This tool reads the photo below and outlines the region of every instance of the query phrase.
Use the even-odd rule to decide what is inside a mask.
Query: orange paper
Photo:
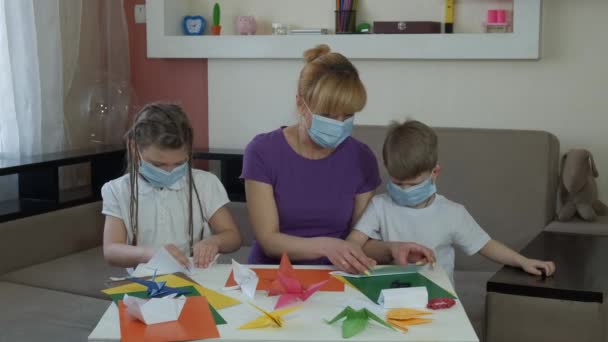
[[[150,325],[147,325],[129,314],[125,305],[122,300],[118,302],[120,320],[121,338],[121,342],[142,341],[151,342],[195,340],[202,339],[219,338],[220,336],[210,310],[209,305],[205,297],[201,296],[195,296],[193,297],[188,297],[178,320],[176,321]]]
[[[327,280],[329,277],[329,281],[320,288],[320,291],[337,292],[344,292],[344,284],[329,274],[333,270],[309,269],[295,269],[295,278],[299,280],[304,286],[309,286]],[[251,268],[257,275],[259,279],[257,290],[270,290],[272,287],[272,283],[277,277],[277,269],[261,269]],[[231,271],[225,286],[228,287],[237,285],[234,279]]]

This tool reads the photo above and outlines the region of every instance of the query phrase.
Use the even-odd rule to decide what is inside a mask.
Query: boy
[[[371,256],[377,258],[396,256],[399,242],[411,241],[426,246],[435,251],[436,260],[445,269],[453,284],[454,254],[454,245],[458,246],[468,255],[479,253],[495,262],[521,268],[527,272],[536,275],[542,275],[541,271],[548,276],[554,273],[555,265],[551,262],[528,259],[497,241],[491,239],[487,233],[479,226],[464,207],[436,193],[435,183],[440,169],[437,163],[438,140],[434,131],[423,123],[416,121],[407,121],[402,124],[392,124],[383,145],[383,157],[385,166],[391,179],[387,186],[388,193],[381,194],[374,197],[346,240],[362,246],[370,239],[381,240],[385,242],[370,241],[364,250]]]

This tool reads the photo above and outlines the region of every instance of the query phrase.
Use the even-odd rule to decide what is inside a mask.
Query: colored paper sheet
[[[238,300],[202,286],[191,279],[187,279],[182,276],[172,274],[170,275],[164,275],[156,278],[157,281],[167,281],[166,286],[177,287],[192,286],[203,296],[205,296],[211,305],[218,310],[235,305],[240,304]],[[105,293],[109,295],[121,293],[127,293],[145,291],[146,287],[140,284],[129,282],[126,284],[106,289],[101,292]]]
[[[207,300],[202,296],[187,297],[185,305],[177,321],[150,325],[145,324],[129,314],[124,303],[120,300],[118,303],[120,322],[121,338],[121,342],[144,341],[154,342],[167,341],[178,341],[219,338],[219,333],[213,319]]]
[[[457,299],[454,295],[448,291],[442,288],[435,283],[419,273],[411,273],[407,274],[399,274],[369,277],[352,277],[344,276],[342,277],[372,301],[378,303],[380,293],[383,289],[387,289],[399,287],[419,287],[423,286],[427,288],[429,300],[437,298],[448,298]]]
[[[344,292],[344,283],[335,278],[330,277],[331,270],[315,269],[295,269],[295,276],[303,285],[308,286],[318,283],[330,278],[330,280],[321,287],[318,291],[339,292]],[[259,281],[257,286],[257,290],[270,290],[272,286],[272,282],[277,278],[277,269],[269,269],[251,268],[258,275]],[[237,285],[234,279],[232,272],[229,276],[225,286],[229,287]]]
[[[216,325],[221,325],[228,323],[224,319],[213,306],[209,303],[209,308],[215,321]],[[192,286],[185,286],[178,289],[190,291],[186,296],[187,297],[196,296],[200,296],[199,292]],[[140,291],[138,292],[126,293],[130,296],[141,298],[147,298],[147,291]],[[117,293],[110,296],[115,303],[123,299],[125,293]]]

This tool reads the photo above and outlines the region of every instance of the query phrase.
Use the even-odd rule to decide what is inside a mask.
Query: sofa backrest
[[[551,221],[555,214],[558,178],[559,143],[556,137],[548,132],[538,131],[451,128],[435,128],[439,141],[439,163],[442,167],[438,182],[438,192],[450,199],[464,205],[475,219],[493,238],[519,250],[534,237]],[[366,144],[376,153],[383,183],[377,191],[384,192],[387,175],[383,165],[381,152],[387,126],[356,126],[353,136]],[[487,271],[496,270],[498,266],[484,260],[481,256],[465,257],[459,252],[456,259],[456,269]]]
[[[0,223],[0,274],[57,258],[101,245],[102,239],[104,218],[101,212],[101,201],[11,221]]]

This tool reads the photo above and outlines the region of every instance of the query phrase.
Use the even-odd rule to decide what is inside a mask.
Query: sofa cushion
[[[105,299],[109,298],[99,291],[105,288],[105,284],[109,279],[110,276],[124,276],[127,274],[124,268],[112,267],[104,260],[102,246],[91,249],[54,260],[29,267],[3,275],[0,280],[13,282],[25,285],[66,292],[74,294]]]
[[[554,221],[549,224],[546,228],[547,231],[562,233],[582,234],[589,235],[608,235],[608,216],[598,216],[596,221],[592,222],[588,222],[578,219],[572,221],[566,222]]]
[[[101,202],[87,204],[16,220],[0,223],[0,274],[57,258],[101,245],[104,218],[101,214]]]
[[[471,323],[481,342],[483,342],[485,321],[485,310],[486,288],[487,281],[494,275],[494,272],[456,271],[454,275],[455,289]]]
[[[0,337],[0,341],[85,341],[111,302],[99,299],[65,293],[5,282],[0,282]]]
[[[555,210],[558,178],[559,143],[556,137],[548,132],[535,131],[453,128],[435,128],[439,141],[439,164],[443,167],[438,180],[438,191],[450,199],[464,205],[481,226],[494,238],[517,250],[521,249],[530,241],[548,224],[555,214]],[[377,157],[383,181],[387,181],[387,175],[382,162],[382,147],[387,128],[383,126],[356,126],[353,134],[356,138],[369,145]],[[499,266],[486,261],[480,257],[464,257],[460,252],[456,258],[456,269],[476,271],[496,271]],[[383,192],[385,186],[379,186],[378,191]]]

